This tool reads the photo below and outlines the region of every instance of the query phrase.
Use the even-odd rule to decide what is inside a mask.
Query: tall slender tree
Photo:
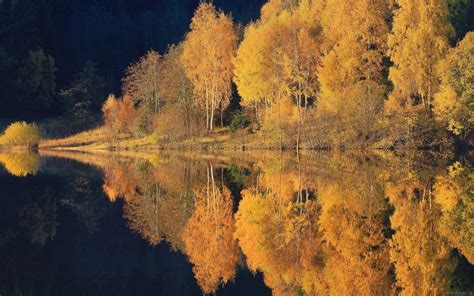
[[[388,111],[401,112],[412,109],[413,106],[421,104],[429,114],[431,110],[433,97],[439,87],[439,78],[434,68],[438,62],[446,53],[449,47],[449,38],[454,31],[448,20],[448,10],[445,0],[397,0],[392,31],[388,39],[389,50],[388,54],[394,65],[390,69],[389,77],[393,83],[394,89],[386,106]]]
[[[196,101],[200,106],[204,106],[206,113],[206,125],[208,130],[212,132],[214,125],[214,119],[216,111],[225,109],[230,102],[232,82],[233,65],[231,61],[237,46],[237,39],[234,28],[232,18],[220,11],[217,11],[212,3],[202,2],[196,10],[190,26],[191,31],[187,34],[183,44],[183,51],[181,59],[186,74],[193,84],[196,97]]]

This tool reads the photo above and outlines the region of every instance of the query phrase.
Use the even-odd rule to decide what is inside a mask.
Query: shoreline
[[[98,151],[162,151],[166,150],[175,151],[283,151],[297,151],[295,144],[287,140],[281,148],[279,141],[273,139],[269,136],[258,133],[250,133],[246,131],[234,134],[223,128],[214,131],[210,133],[179,139],[170,139],[166,136],[159,137],[155,135],[150,135],[138,138],[134,138],[130,136],[121,135],[112,141],[107,135],[107,131],[105,127],[100,127],[95,129],[79,133],[68,137],[57,139],[47,139],[40,142],[38,149],[49,150],[56,150],[85,151],[89,152]],[[384,145],[384,139],[369,145],[358,143],[350,145],[332,145],[324,143],[316,143],[308,144],[309,140],[301,146],[299,151],[329,151],[362,150],[401,151],[418,151],[453,152],[453,148],[441,149],[438,147],[420,147],[400,146],[396,147],[388,145]]]

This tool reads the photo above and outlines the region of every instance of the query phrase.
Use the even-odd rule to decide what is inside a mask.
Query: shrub
[[[36,124],[29,124],[23,121],[21,122],[16,122],[9,125],[6,129],[4,133],[0,138],[0,144],[8,146],[25,146],[30,147],[37,146],[41,140],[41,136],[40,131]]]
[[[247,117],[244,111],[238,111],[233,117],[229,125],[229,130],[233,133],[240,129],[244,129],[245,128],[250,124],[250,120]]]

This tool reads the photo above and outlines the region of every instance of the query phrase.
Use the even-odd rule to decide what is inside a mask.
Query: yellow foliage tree
[[[322,20],[324,37],[323,50],[325,54],[318,72],[318,78],[321,85],[321,94],[318,104],[318,111],[322,121],[330,120],[335,141],[344,142],[360,137],[364,141],[374,132],[376,120],[382,108],[384,90],[380,82],[382,67],[382,60],[385,52],[388,27],[386,20],[388,11],[387,2],[383,0],[369,1],[371,0],[346,1],[328,0],[323,12]]]
[[[445,54],[449,47],[448,39],[453,32],[452,26],[448,21],[448,11],[446,1],[442,0],[427,1],[423,0],[397,0],[392,31],[388,39],[389,50],[388,54],[394,65],[390,69],[389,77],[395,86],[386,106],[387,113],[401,113],[413,111],[413,106],[421,104],[430,112],[433,98],[438,89],[439,80],[435,67],[438,62]]]
[[[259,108],[262,105],[267,105],[271,91],[271,86],[266,78],[270,75],[268,67],[265,66],[265,58],[267,57],[268,45],[260,41],[265,35],[262,29],[256,24],[251,24],[245,28],[244,38],[237,51],[236,57],[233,61],[235,66],[234,75],[234,79],[239,93],[242,98],[241,105],[246,108],[255,108],[256,116],[258,122],[260,121]]]
[[[441,60],[438,66],[438,74],[441,79],[440,91],[435,96],[433,103],[433,111],[437,119],[444,124],[456,135],[461,135],[464,139],[470,132],[474,123],[474,32],[470,32],[458,43],[457,47],[451,49],[445,59]]]
[[[319,62],[319,49],[318,45],[319,31],[319,2],[302,1],[297,6],[296,2],[275,0],[269,2],[262,7],[261,17],[259,21],[250,25],[246,29],[244,38],[238,50],[234,61],[235,67],[235,82],[242,99],[241,106],[255,109],[258,124],[263,120],[258,111],[260,107],[265,107],[265,121],[269,127],[267,115],[272,112],[277,114],[280,133],[280,146],[282,144],[284,117],[291,118],[293,110],[296,106],[297,136],[297,149],[300,145],[301,129],[303,122],[302,107],[307,108],[309,100],[317,97],[318,85],[315,75],[316,68]],[[287,102],[293,102],[289,106]]]
[[[237,39],[231,17],[216,9],[212,3],[202,2],[196,10],[190,26],[191,31],[187,34],[183,43],[183,51],[181,57],[181,61],[186,75],[193,84],[196,97],[196,103],[200,106],[204,106],[206,114],[206,126],[209,131],[213,130],[215,113],[220,110],[222,119],[222,113],[230,102],[232,82],[233,65],[231,61],[237,46]]]

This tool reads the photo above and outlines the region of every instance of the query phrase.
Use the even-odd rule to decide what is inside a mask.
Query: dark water
[[[100,155],[66,152],[44,152],[40,154],[0,153],[0,189],[0,295],[198,295],[213,293],[220,295],[349,295],[474,295],[474,197],[473,173],[468,159],[434,155],[357,154],[353,153],[300,155],[271,153],[204,155],[182,154],[155,154]]]

